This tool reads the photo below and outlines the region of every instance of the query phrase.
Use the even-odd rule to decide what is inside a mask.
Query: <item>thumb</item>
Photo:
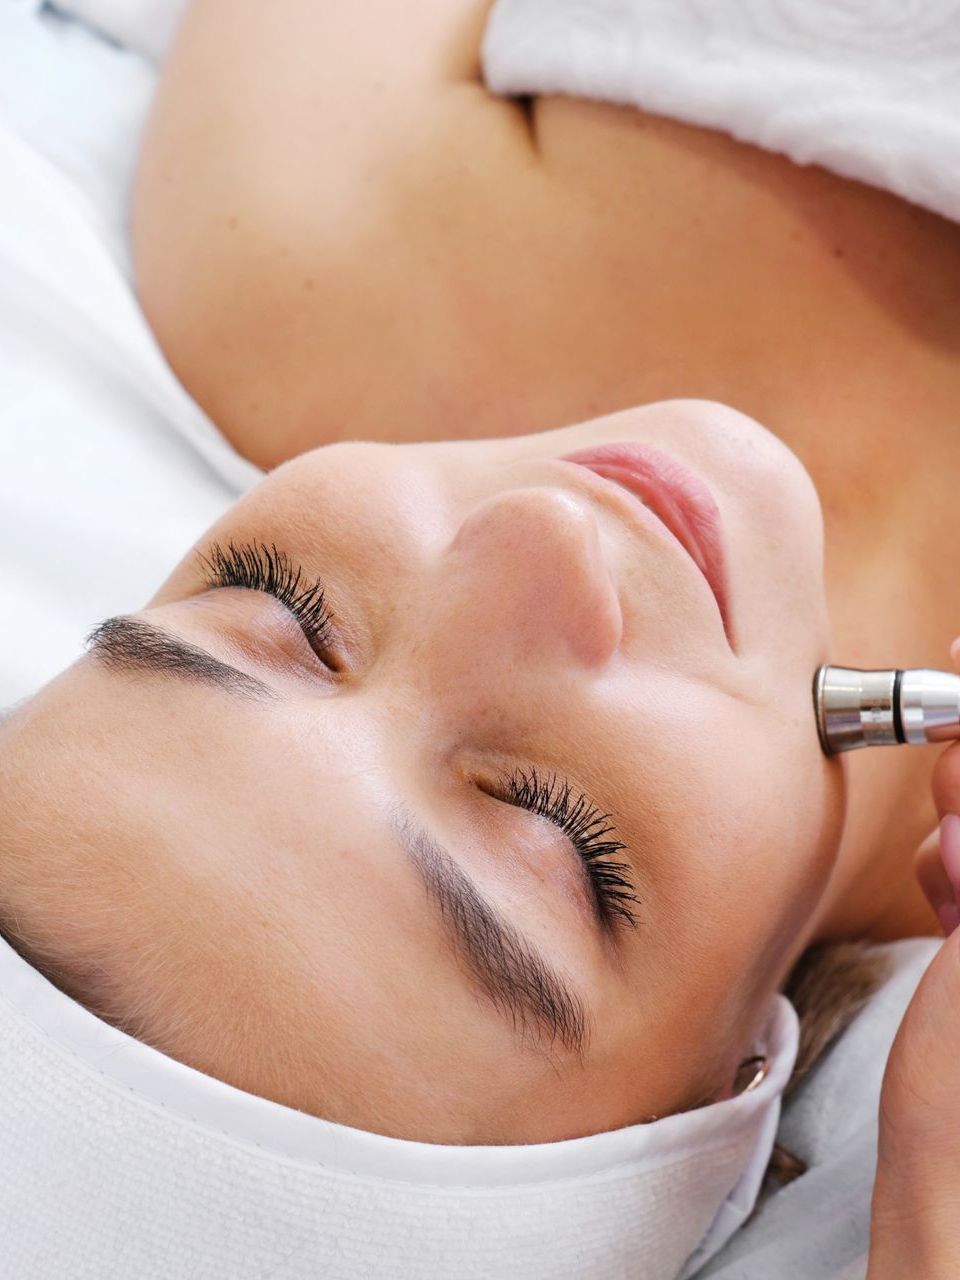
[[[954,742],[942,753],[937,762],[932,777],[933,798],[940,818],[949,813],[960,813],[960,742]],[[960,671],[960,636],[950,644],[950,659],[955,671]]]
[[[893,1234],[907,1227],[919,1239],[949,1241],[955,1252],[958,1245],[958,1203],[960,1199],[960,1128],[955,1121],[960,1102],[960,929],[944,941],[919,983],[893,1043],[884,1074],[879,1111],[878,1160],[873,1205],[874,1235]]]
[[[930,1158],[943,1141],[949,1141],[955,1174],[960,1173],[960,1128],[950,1122],[960,1104],[960,957],[960,930],[944,941],[927,968],[909,1004],[890,1051],[884,1077],[880,1107],[881,1130],[895,1149],[902,1140],[912,1146],[916,1139],[931,1140],[934,1146],[925,1150],[925,1158]],[[907,1158],[907,1149],[890,1152]]]
[[[940,920],[944,933],[949,935],[960,923],[960,742],[954,742],[942,752],[935,765],[931,778],[932,797],[940,819],[940,825],[925,838],[914,857],[914,871],[921,888]],[[960,636],[950,645],[950,658],[955,667],[960,666]]]
[[[948,873],[941,851],[943,840],[941,830],[938,826],[922,842],[914,856],[913,867],[916,878],[925,896],[938,917],[945,936],[949,936],[960,923],[960,898],[954,881]],[[948,823],[947,838],[953,836]]]

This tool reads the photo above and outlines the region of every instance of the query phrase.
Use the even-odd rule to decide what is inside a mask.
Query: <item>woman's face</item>
[[[682,1109],[728,1091],[761,1010],[803,945],[838,845],[842,806],[840,770],[820,755],[812,708],[811,675],[828,654],[819,502],[797,458],[755,422],[712,402],[674,400],[537,436],[453,444],[328,446],[287,463],[228,511],[132,622],[108,624],[91,652],[50,685],[9,724],[0,763],[0,796],[11,814],[1,896],[72,992],[173,1056],[249,1091],[355,1127],[436,1143],[527,1143],[588,1135]],[[726,627],[713,589],[687,549],[617,481],[561,458],[611,442],[640,442],[673,499],[648,498],[691,546],[713,559],[709,492],[716,505],[726,564]],[[677,496],[677,463],[691,470],[693,498]]]

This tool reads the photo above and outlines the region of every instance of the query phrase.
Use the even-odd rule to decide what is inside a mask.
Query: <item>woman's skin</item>
[[[612,105],[545,97],[523,107],[485,93],[478,60],[487,2],[436,0],[398,11],[385,3],[317,7],[308,0],[286,0],[282,12],[243,0],[196,0],[165,73],[142,155],[134,228],[140,299],[176,372],[242,452],[266,465],[332,439],[417,440],[509,435],[554,427],[634,404],[681,396],[719,400],[757,418],[797,453],[817,484],[825,516],[827,594],[834,638],[830,659],[843,665],[941,665],[960,622],[955,567],[943,550],[943,529],[952,527],[960,452],[955,409],[960,400],[960,228],[888,194],[713,133]],[[848,761],[849,816],[835,875],[834,911],[822,924],[822,936],[886,939],[938,930],[912,874],[912,852],[936,821],[928,787],[935,751],[865,753]]]
[[[26,705],[5,729],[0,752],[3,911],[70,992],[177,1058],[257,1094],[361,1128],[438,1143],[544,1142],[611,1129],[727,1095],[771,996],[833,903],[829,879],[843,820],[843,767],[821,755],[811,712],[810,673],[830,652],[817,495],[794,455],[750,419],[712,403],[673,401],[534,437],[413,446],[340,443],[286,464],[233,507],[199,546],[275,544],[311,581],[322,579],[332,623],[318,655],[287,608],[259,590],[210,586],[192,554],[137,617],[240,669],[231,689],[165,672],[122,669],[116,646],[99,646]],[[730,575],[728,628],[704,576],[685,550],[619,486],[561,458],[576,449],[624,439],[655,445],[702,476],[719,507]],[[519,958],[536,950],[572,990],[559,1035],[549,1038],[529,1014],[506,1017],[443,930],[436,885],[437,842],[519,937],[493,953],[531,993],[545,988],[542,972],[521,979]],[[598,924],[582,863],[562,830],[511,802],[502,780],[516,769],[564,780],[611,820],[634,896],[635,923]],[[489,939],[490,925],[467,904],[474,931]]]

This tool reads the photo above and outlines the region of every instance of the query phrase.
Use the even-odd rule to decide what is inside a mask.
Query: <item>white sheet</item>
[[[84,633],[110,613],[140,607],[196,538],[260,472],[235,454],[172,375],[153,340],[132,293],[126,233],[126,205],[139,133],[156,75],[141,58],[110,46],[82,27],[9,0],[0,0],[0,629],[0,707],[27,695],[77,656]]]
[[[189,0],[56,0],[55,6],[58,11],[80,18],[119,44],[138,53],[156,65],[160,62],[168,49],[181,14]]]

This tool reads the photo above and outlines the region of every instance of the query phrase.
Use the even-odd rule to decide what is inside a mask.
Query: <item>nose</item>
[[[605,561],[598,522],[584,498],[552,487],[532,487],[506,491],[483,501],[463,519],[448,549],[449,584],[456,596],[463,638],[494,646],[499,657],[524,662],[576,664],[593,669],[605,664],[620,645],[623,623],[618,594]]]

